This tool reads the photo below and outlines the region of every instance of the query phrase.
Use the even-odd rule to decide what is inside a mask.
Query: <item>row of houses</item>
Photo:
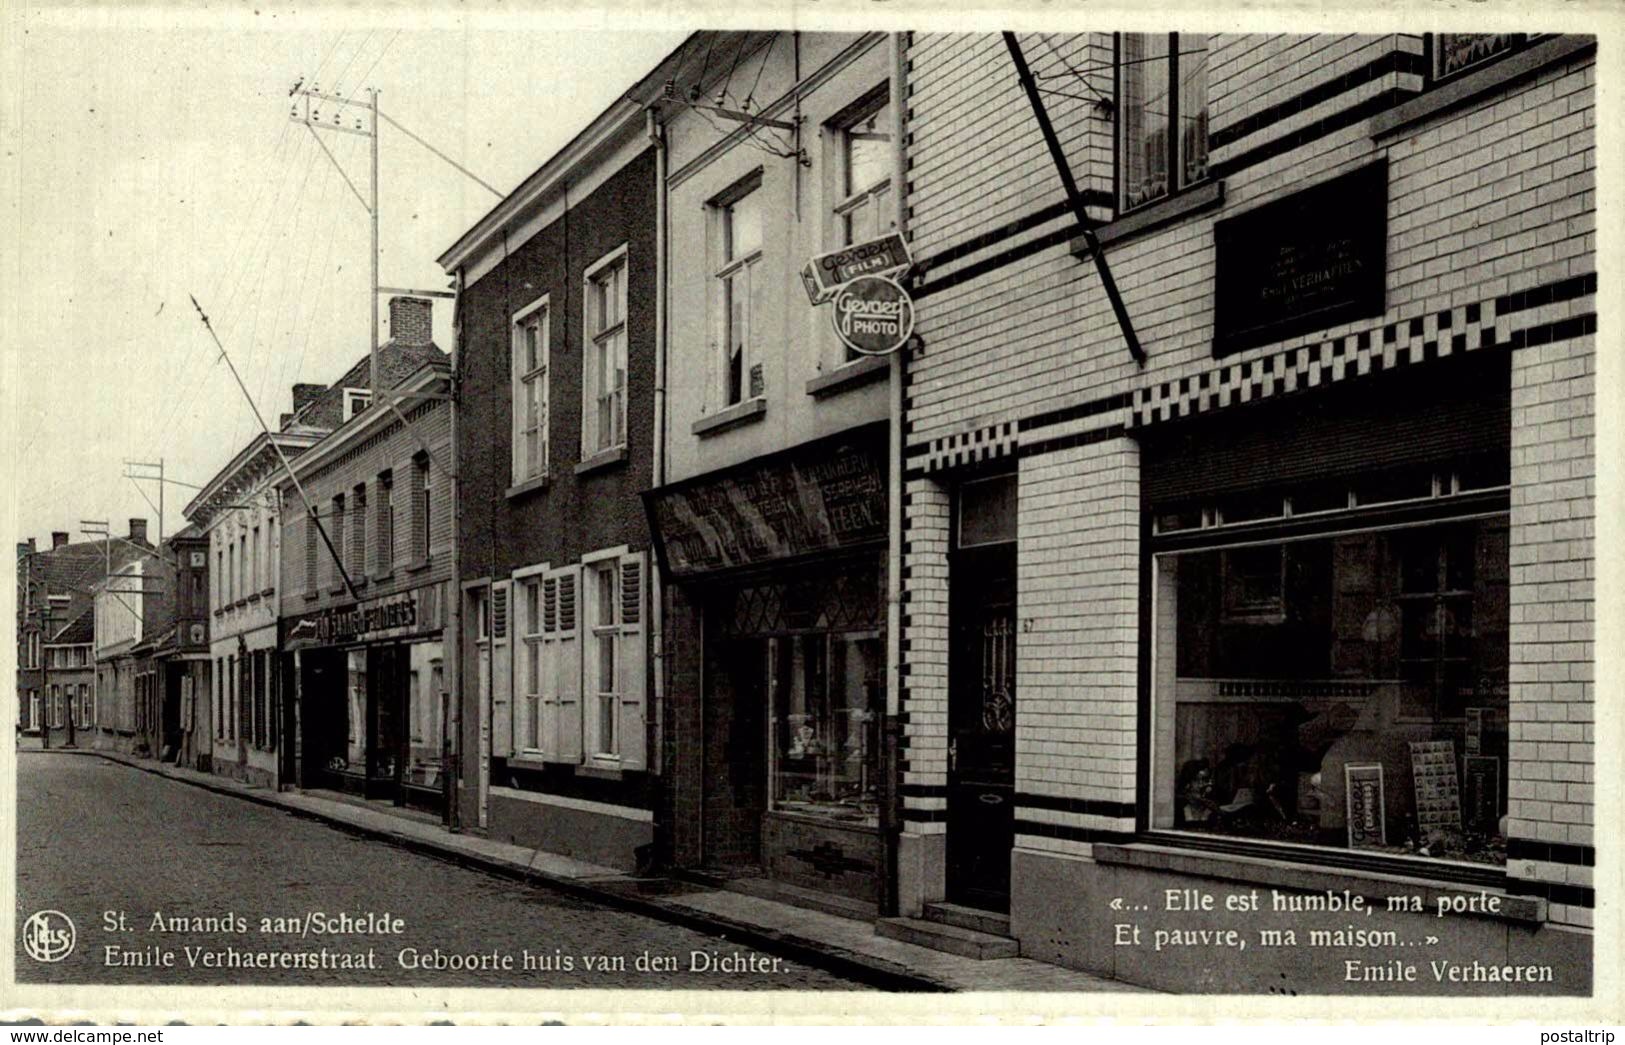
[[[1434,900],[1493,894],[1495,910],[1453,922],[1429,957],[1548,969],[1533,983],[1451,982],[1451,992],[1589,991],[1592,911],[1595,247],[1594,40],[1552,35],[849,34],[698,32],[634,85],[438,257],[456,289],[452,353],[432,344],[430,298],[394,298],[374,388],[366,359],[333,385],[297,385],[278,431],[254,438],[186,506],[208,595],[207,654],[155,685],[156,753],[217,774],[440,811],[448,826],[632,872],[655,870],[875,922],[880,933],[949,948],[1022,954],[1172,990],[1418,990],[1414,983],[1348,979],[1345,948],[1147,955],[1139,934],[1224,921],[1166,901],[1183,890],[1358,894],[1380,901],[1369,923],[1408,939],[1436,930]],[[906,241],[915,336],[891,357],[857,353],[838,336],[808,260],[894,233]],[[1249,927],[1298,925],[1265,907]],[[1426,898],[1426,916],[1382,897]]]

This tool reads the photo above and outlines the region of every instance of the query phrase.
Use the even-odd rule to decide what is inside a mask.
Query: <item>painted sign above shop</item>
[[[1383,160],[1215,223],[1215,357],[1383,313],[1387,232],[1387,161]]]
[[[855,438],[848,434],[755,461],[712,478],[706,477],[644,494],[666,572],[682,578],[726,568],[761,564],[884,541],[887,533],[887,470],[881,437]]]
[[[844,285],[834,297],[832,319],[837,335],[851,349],[864,355],[877,356],[887,355],[902,347],[914,333],[914,305],[906,290],[893,280],[877,276],[861,276]]]
[[[430,585],[377,599],[316,610],[285,619],[284,647],[290,649],[335,645],[398,637],[437,630],[442,626],[440,606],[440,585]]]
[[[894,277],[911,267],[912,259],[907,242],[901,233],[894,231],[880,237],[815,256],[803,267],[801,274],[810,302],[816,306],[828,301],[842,286],[860,276],[875,275]]]

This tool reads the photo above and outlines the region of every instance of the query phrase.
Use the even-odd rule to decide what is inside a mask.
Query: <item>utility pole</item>
[[[109,520],[80,520],[80,533],[89,536],[101,535],[104,545],[104,584],[110,584],[111,570],[110,566],[112,541]],[[92,673],[92,702],[96,712],[92,718],[99,721],[102,704],[100,690],[101,672],[96,666],[96,649],[95,640],[99,636],[94,629],[91,653]]]
[[[158,523],[157,540],[153,542],[155,547],[161,546],[165,537],[164,490],[167,481],[164,476],[164,459],[160,458],[155,462],[145,462],[126,459],[122,462],[126,465],[126,477],[134,480],[147,479],[158,483],[158,500],[155,508],[158,514]],[[156,475],[148,474],[132,474],[127,470],[131,468],[156,469]]]

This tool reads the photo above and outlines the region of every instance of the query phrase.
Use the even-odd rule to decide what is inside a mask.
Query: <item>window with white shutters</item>
[[[492,756],[505,757],[513,752],[512,694],[514,682],[512,672],[512,645],[509,639],[509,607],[510,581],[492,583],[490,597],[491,721]]]
[[[647,566],[646,555],[640,551],[621,556],[618,561],[619,577],[618,721],[617,725],[620,766],[624,769],[643,769],[646,764],[646,686],[648,663],[645,619]]]
[[[577,592],[580,568],[572,566],[552,571],[544,578],[542,590],[542,642],[541,691],[542,738],[544,757],[550,761],[579,763],[582,758],[581,648],[578,638]]]

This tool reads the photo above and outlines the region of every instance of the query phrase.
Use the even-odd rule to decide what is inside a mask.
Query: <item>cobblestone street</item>
[[[24,751],[18,754],[18,924],[43,908],[68,914],[78,933],[73,953],[57,964],[36,963],[17,945],[18,979],[23,982],[149,984],[424,985],[698,989],[862,989],[862,985],[712,936],[427,857],[255,804],[211,793],[89,756]],[[358,935],[332,931],[345,913],[365,918],[369,912],[401,919],[399,934]],[[512,967],[465,970],[402,967],[401,953],[432,963],[454,955]],[[330,965],[368,960],[375,968],[278,968],[283,953]],[[261,967],[224,967],[231,954],[254,957]]]

